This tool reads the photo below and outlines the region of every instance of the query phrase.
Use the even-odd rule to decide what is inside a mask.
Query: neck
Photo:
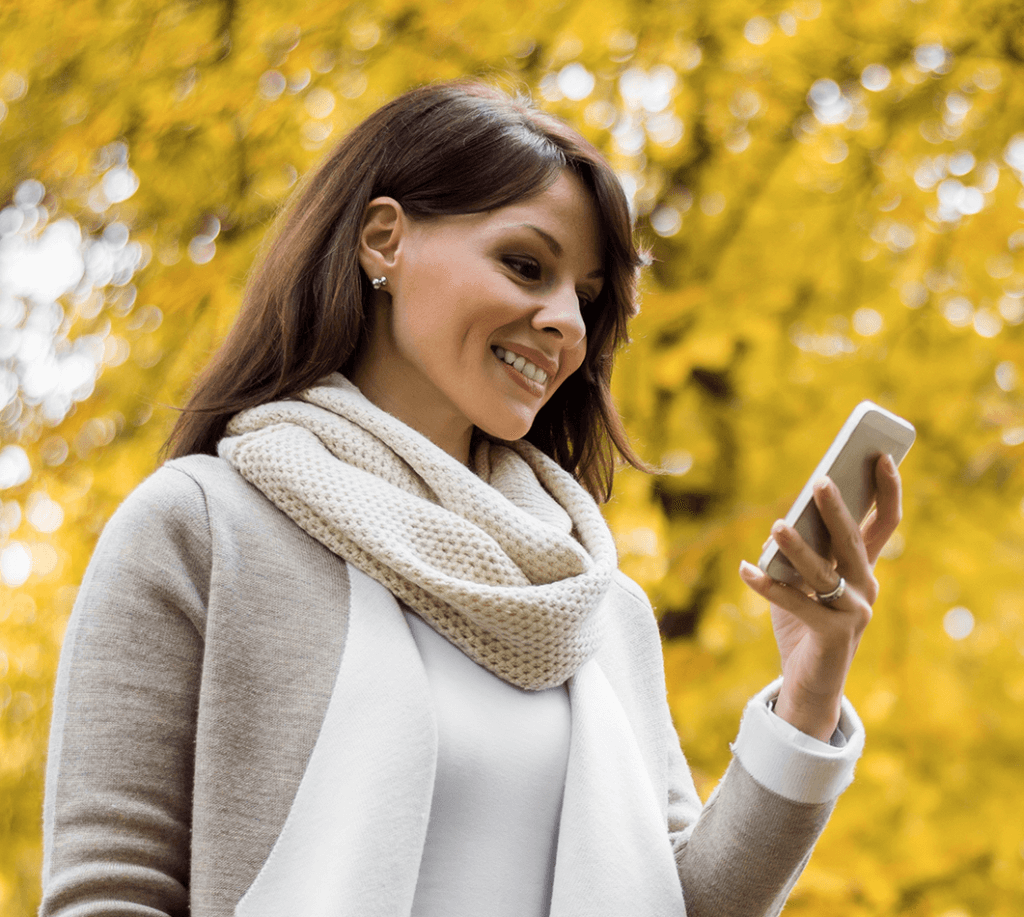
[[[421,409],[419,393],[411,392],[397,393],[395,383],[386,372],[372,372],[361,371],[366,363],[351,372],[350,379],[368,400],[422,435],[464,465],[469,465],[472,438],[475,428],[462,417],[456,414],[439,416],[435,410],[431,411],[425,403]]]

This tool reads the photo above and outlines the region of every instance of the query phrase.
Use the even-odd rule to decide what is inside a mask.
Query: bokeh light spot
[[[350,38],[353,46],[356,50],[365,51],[370,49],[377,45],[381,38],[381,31],[379,26],[374,22],[365,22],[354,25],[350,30]]]
[[[675,235],[681,227],[681,216],[676,208],[668,205],[661,205],[654,210],[650,218],[651,226],[659,236],[668,237]]]
[[[881,92],[889,86],[891,81],[891,73],[887,67],[881,64],[873,63],[864,68],[861,74],[861,83],[864,88],[872,92]]]
[[[863,307],[856,310],[853,315],[852,320],[853,327],[856,332],[863,336],[870,336],[878,333],[882,330],[883,324],[883,316],[876,310],[871,308]]]
[[[28,83],[25,77],[21,74],[15,71],[7,71],[0,79],[0,98],[8,102],[17,101],[23,98],[27,94],[28,88]]]
[[[747,21],[744,27],[744,37],[750,43],[757,46],[764,45],[770,40],[773,29],[773,25],[770,20],[762,16],[756,16]]]
[[[0,576],[7,585],[14,587],[18,587],[24,584],[31,573],[32,567],[32,559],[30,553],[23,543],[15,542],[0,551]]]
[[[20,446],[11,444],[0,450],[0,490],[18,486],[29,480],[32,472],[28,457],[24,449]]]
[[[283,74],[276,70],[268,70],[261,75],[258,82],[258,87],[260,95],[265,99],[270,100],[274,100],[281,96],[287,87],[287,82]]]
[[[969,151],[960,151],[949,157],[948,164],[948,170],[951,175],[957,176],[961,176],[965,175],[975,167],[976,161],[975,156]]]
[[[946,73],[951,67],[951,57],[941,43],[926,43],[915,48],[913,55],[916,67],[923,73]]]
[[[1011,392],[1018,386],[1018,371],[1016,365],[1010,361],[1003,361],[997,365],[994,373],[996,382],[1000,389],[1006,392]]]
[[[575,62],[564,66],[559,72],[557,79],[558,88],[565,97],[574,101],[580,101],[588,97],[594,89],[595,83],[595,78],[581,63]]]
[[[336,102],[334,94],[328,89],[321,87],[316,87],[309,92],[305,100],[305,107],[310,117],[321,120],[328,117],[334,110]]]
[[[36,492],[29,496],[26,508],[26,517],[31,525],[39,531],[48,534],[57,530],[63,522],[64,514],[62,506],[44,493]]]
[[[955,327],[961,328],[971,326],[974,316],[974,309],[969,300],[962,296],[955,296],[946,301],[943,307],[943,313],[948,322]]]
[[[1008,324],[1017,325],[1024,321],[1024,299],[1007,294],[1001,297],[998,303],[998,311],[1003,320]]]
[[[943,628],[949,637],[958,641],[966,638],[973,632],[975,625],[975,619],[970,610],[963,606],[955,606],[945,613],[943,620]]]
[[[835,125],[845,123],[853,113],[853,108],[851,103],[834,80],[825,78],[817,80],[811,86],[807,94],[807,100],[817,120],[824,125]]]
[[[124,201],[133,196],[139,186],[139,180],[137,176],[130,168],[124,166],[109,170],[102,179],[101,187],[108,201],[112,203],[118,203]]]
[[[998,335],[1003,326],[1002,320],[998,314],[986,308],[980,308],[975,314],[973,320],[973,325],[976,333],[985,338],[992,338]]]

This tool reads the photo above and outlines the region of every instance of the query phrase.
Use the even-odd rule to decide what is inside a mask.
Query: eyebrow
[[[551,235],[548,232],[533,224],[525,223],[520,226],[532,231],[541,237],[555,256],[560,257],[564,251],[562,245]],[[604,277],[604,271],[599,269],[587,275],[588,279],[600,279]]]

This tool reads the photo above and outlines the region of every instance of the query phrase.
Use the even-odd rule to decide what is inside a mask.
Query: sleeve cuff
[[[851,704],[843,698],[838,731],[846,742],[841,745],[828,744],[803,733],[773,713],[768,705],[778,694],[782,681],[781,677],[758,693],[747,705],[742,718],[738,736],[732,747],[733,753],[748,773],[764,787],[794,802],[809,804],[821,804],[835,799],[852,782],[855,765],[863,750],[865,730]]]

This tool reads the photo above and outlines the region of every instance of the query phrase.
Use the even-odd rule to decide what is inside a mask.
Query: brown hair
[[[526,438],[573,474],[600,501],[610,496],[616,452],[635,467],[645,467],[631,448],[611,398],[610,381],[614,351],[627,340],[627,322],[636,312],[636,281],[641,258],[633,240],[627,201],[617,177],[598,151],[564,122],[490,87],[471,83],[446,83],[417,88],[393,100],[358,125],[303,184],[281,221],[279,231],[249,279],[240,314],[223,344],[199,378],[163,450],[169,459],[195,453],[213,454],[231,416],[242,409],[295,395],[333,371],[348,372],[365,343],[371,287],[357,260],[359,236],[367,204],[378,196],[394,197],[413,218],[487,211],[516,202],[543,191],[567,168],[590,190],[600,215],[604,249],[604,287],[597,302],[586,310],[588,345],[583,367],[566,380],[539,412]]]

